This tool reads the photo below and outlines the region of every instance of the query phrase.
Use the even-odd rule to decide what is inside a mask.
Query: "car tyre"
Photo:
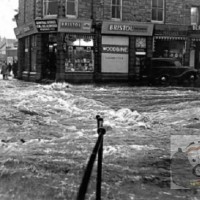
[[[162,75],[160,78],[160,84],[164,86],[168,86],[169,84],[169,76],[165,75]]]

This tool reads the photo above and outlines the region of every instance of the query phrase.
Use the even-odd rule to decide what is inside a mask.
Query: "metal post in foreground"
[[[96,157],[96,156],[98,152],[98,156],[97,175],[97,180],[96,195],[96,199],[99,200],[101,199],[101,185],[102,167],[103,148],[103,136],[106,132],[104,128],[103,127],[103,119],[99,117],[101,116],[96,116],[98,129],[97,130],[98,134],[99,134],[98,138],[91,155],[88,163],[83,177],[82,182],[80,186],[77,198],[77,200],[84,200],[86,195],[87,189],[91,175],[93,167]]]
[[[102,167],[103,151],[103,136],[105,133],[105,129],[103,127],[103,119],[98,116],[95,118],[97,118],[98,128],[98,133],[100,137],[102,137],[101,143],[99,147],[98,156],[97,174],[96,196],[96,200],[101,200],[101,190],[102,174]]]

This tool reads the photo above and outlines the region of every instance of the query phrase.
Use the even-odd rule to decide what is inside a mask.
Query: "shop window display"
[[[92,39],[88,39],[78,38],[80,39],[68,40],[67,41],[65,45],[66,52],[65,63],[65,72],[92,72],[94,69],[94,64],[93,45],[93,41]]]

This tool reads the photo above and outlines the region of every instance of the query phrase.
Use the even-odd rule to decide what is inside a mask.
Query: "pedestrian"
[[[14,60],[12,68],[13,72],[14,79],[15,78],[17,78],[18,64],[18,63],[19,62],[15,61]]]
[[[10,62],[8,65],[8,76],[12,76],[11,75],[12,66]]]
[[[1,73],[3,76],[3,80],[8,80],[8,72],[9,74],[7,63],[6,65],[6,61],[4,61],[2,65],[2,68]]]

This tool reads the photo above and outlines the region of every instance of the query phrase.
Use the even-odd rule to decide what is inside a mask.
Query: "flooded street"
[[[170,135],[188,135],[199,134],[200,124],[200,88],[164,87],[133,87],[112,85],[108,86],[98,85],[73,85],[56,83],[44,85],[13,80],[7,81],[0,80],[0,120],[1,125],[0,132],[0,200],[76,200],[77,193],[90,155],[97,138],[96,114],[102,116],[107,130],[104,140],[102,199],[107,200],[129,200],[181,199],[197,200],[200,196],[197,189],[185,190],[170,190]],[[86,199],[95,200],[96,166],[94,168]]]

